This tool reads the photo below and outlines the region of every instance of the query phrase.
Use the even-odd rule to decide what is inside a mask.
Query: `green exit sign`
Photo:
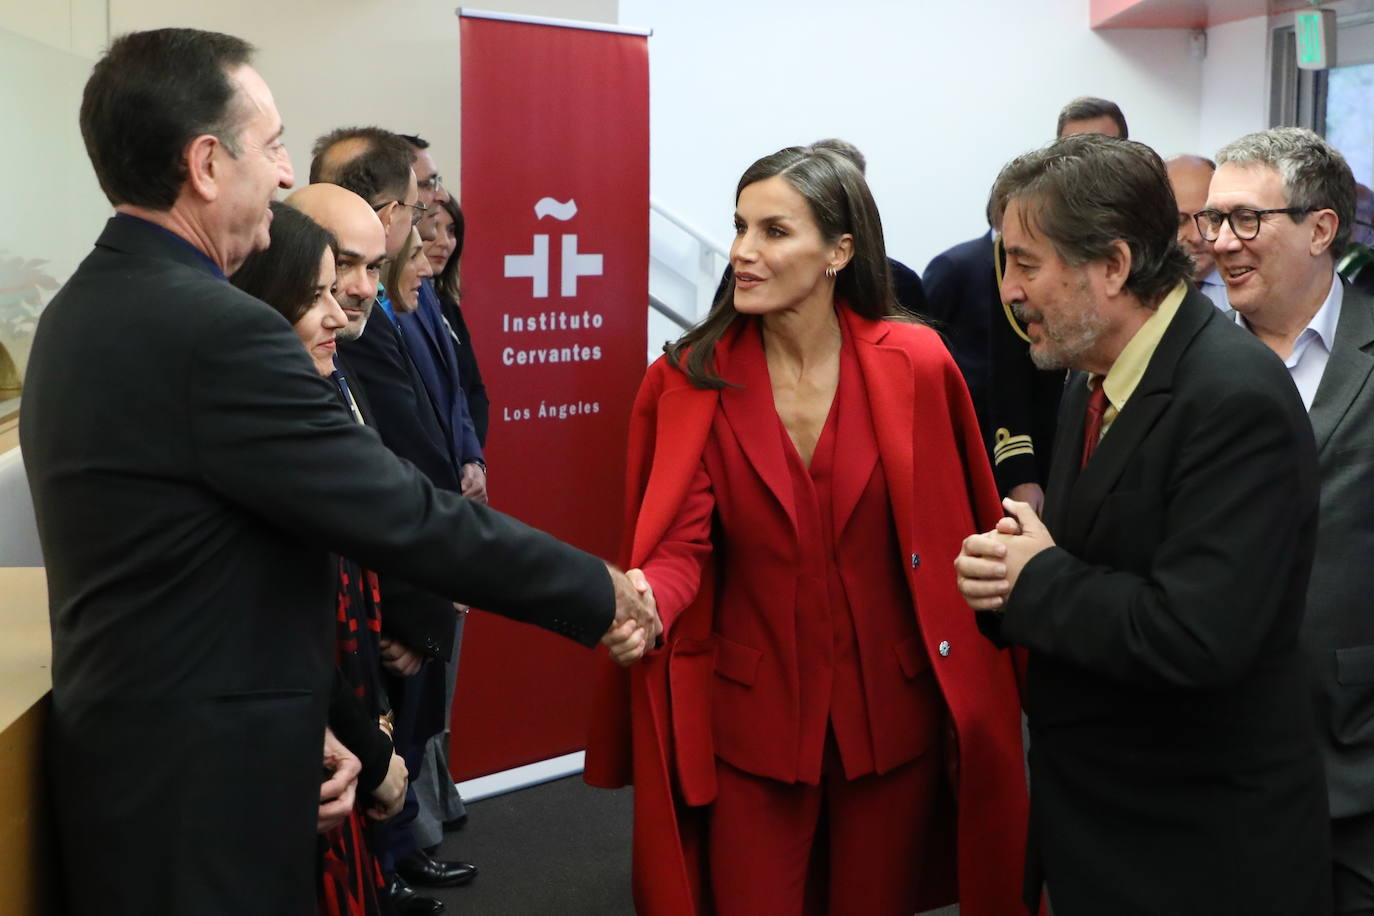
[[[1330,10],[1310,10],[1297,12],[1295,22],[1295,34],[1297,49],[1297,64],[1300,69],[1321,70],[1330,68],[1334,64],[1337,26],[1335,12]]]

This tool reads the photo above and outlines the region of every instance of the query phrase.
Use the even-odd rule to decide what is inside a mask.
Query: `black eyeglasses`
[[[1228,212],[1211,209],[1199,211],[1193,215],[1198,230],[1204,240],[1214,242],[1219,238],[1220,230],[1223,223],[1229,224],[1233,234],[1240,240],[1252,240],[1257,236],[1264,216],[1272,214],[1285,214],[1291,216],[1310,213],[1323,208],[1306,207],[1289,207],[1287,208],[1265,209],[1237,208]]]
[[[412,209],[411,223],[412,227],[417,226],[424,216],[428,208],[425,204],[417,203],[412,204],[397,200],[393,200],[378,204],[373,205],[374,212],[379,212],[387,206],[393,203]]]

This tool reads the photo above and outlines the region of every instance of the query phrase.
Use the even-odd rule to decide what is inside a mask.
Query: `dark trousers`
[[[1338,916],[1374,916],[1374,813],[1351,817],[1334,819],[1332,825],[1333,881],[1334,913]]]
[[[445,664],[428,659],[417,674],[408,678],[388,676],[387,687],[395,718],[394,742],[395,750],[405,761],[411,782],[419,778],[426,745],[432,736],[442,730],[445,705],[444,695],[447,689]],[[380,866],[385,873],[395,872],[395,863],[416,851],[417,845],[412,828],[418,813],[418,805],[413,787],[408,786],[405,804],[401,812],[386,824],[385,839],[378,857]]]

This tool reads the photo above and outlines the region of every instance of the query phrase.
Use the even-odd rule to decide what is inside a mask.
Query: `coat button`
[[[950,654],[951,648],[950,642],[946,640],[940,642],[938,646],[938,651],[941,657],[946,657]]]
[[[919,554],[913,553],[911,556],[911,568],[915,569],[919,568],[920,564],[920,559]]]

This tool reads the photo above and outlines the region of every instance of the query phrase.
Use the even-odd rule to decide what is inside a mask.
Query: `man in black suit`
[[[1322,916],[1331,910],[1325,788],[1298,634],[1317,533],[1317,465],[1311,427],[1283,364],[1187,283],[1192,264],[1176,242],[1176,206],[1159,156],[1140,144],[1094,135],[1068,137],[1009,163],[993,186],[1008,255],[1002,295],[1028,327],[1037,366],[1070,368],[1042,522],[1026,503],[1006,501],[1015,518],[967,539],[956,566],[960,587],[991,637],[1030,650],[1027,683],[1032,811],[1027,864],[1027,904],[1035,905],[1045,884],[1056,916],[1216,916]]]
[[[1325,761],[1332,830],[1334,913],[1374,915],[1374,616],[1368,612],[1374,581],[1374,384],[1374,298],[1338,278],[1334,264],[1348,243],[1354,226],[1356,191],[1353,173],[1340,153],[1312,131],[1288,127],[1247,135],[1223,147],[1196,228],[1210,242],[1239,322],[1284,360],[1306,407],[1317,442],[1321,481],[1318,541],[1301,636],[1311,671],[1310,693]]]
[[[97,64],[84,92],[80,123],[98,180],[117,211],[88,257],[40,318],[29,365],[20,431],[47,569],[53,628],[53,682],[49,762],[66,911],[75,915],[314,914],[315,831],[322,793],[350,806],[348,759],[321,746],[335,650],[330,548],[445,593],[591,644],[603,637],[617,651],[652,643],[657,623],[624,576],[597,559],[491,510],[438,490],[343,413],[284,318],[222,279],[269,239],[270,197],[294,180],[270,90],[249,64],[251,47],[237,38],[185,28],[123,35]],[[336,770],[321,787],[321,757]],[[95,333],[115,321],[119,334]]]

